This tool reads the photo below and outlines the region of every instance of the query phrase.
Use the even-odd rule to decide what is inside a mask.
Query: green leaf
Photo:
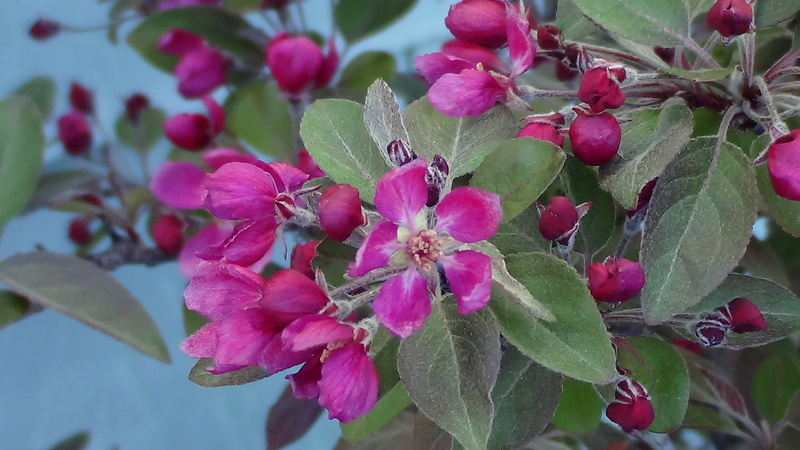
[[[515,253],[532,252],[536,251],[541,252],[548,252],[551,246],[551,241],[545,239],[541,234],[538,229],[539,216],[535,206],[531,206],[519,214],[511,220],[505,223],[501,223],[496,233],[490,238],[490,242],[500,251],[505,255],[509,255]]]
[[[715,159],[716,138],[694,138],[687,147],[667,168],[656,186],[646,217],[642,241],[641,262],[647,277],[647,281],[640,295],[647,324],[658,324],[694,305],[715,288],[735,266],[744,253],[750,238],[758,201],[753,170],[749,162],[739,149],[732,144],[724,143]]]
[[[795,0],[760,0],[755,4],[754,16],[756,28],[765,28],[773,26],[790,18],[800,11],[800,4]]]
[[[369,202],[373,201],[376,183],[389,168],[369,133],[364,123],[364,106],[351,101],[339,99],[324,99],[314,103],[304,115],[301,125],[301,135],[308,151],[326,174],[338,183],[347,183],[359,189],[361,199]]]
[[[303,437],[316,422],[323,410],[316,399],[295,398],[292,385],[287,385],[279,398],[270,408],[267,418],[266,428],[267,450],[275,450],[283,448]]]
[[[697,82],[716,81],[727,77],[731,75],[733,71],[733,68],[714,69],[694,70],[686,70],[673,67],[659,68],[658,73],[670,75],[683,79],[691,80]]]
[[[397,416],[385,426],[363,440],[356,443],[351,443],[342,438],[337,443],[333,450],[368,450],[398,448],[398,449],[413,448],[420,448],[415,446],[411,446],[411,441],[417,437],[419,428],[415,423],[415,418],[419,416],[424,418],[424,414],[408,411],[404,411]]]
[[[683,103],[670,103],[662,109],[638,110],[630,114],[630,122],[622,125],[622,141],[618,153],[611,162],[601,167],[599,181],[602,188],[610,192],[626,209],[631,210],[635,208],[641,188],[648,182],[661,174],[666,167],[688,143],[693,126],[692,112]]]
[[[667,432],[681,426],[688,405],[689,391],[689,377],[686,365],[678,352],[673,346],[655,338],[633,337],[625,340],[637,354],[632,354],[623,347],[619,347],[618,366],[630,370],[632,379],[644,386],[650,396],[655,413],[655,418],[648,430],[659,433]]]
[[[343,243],[326,237],[318,246],[316,250],[317,256],[311,260],[313,268],[322,270],[325,275],[326,281],[334,286],[341,286],[346,280],[345,275],[348,264],[354,261],[355,257],[356,249]]]
[[[393,335],[384,328],[380,327],[376,333],[370,346],[370,355],[376,368],[380,382],[378,394],[379,399],[391,390],[395,388],[400,379],[397,367],[397,353],[401,339]]]
[[[503,143],[486,157],[476,170],[469,185],[500,195],[504,223],[509,221],[531,205],[558,175],[565,161],[565,154],[560,148],[549,142],[531,138],[512,139]]]
[[[51,115],[55,102],[55,98],[57,91],[57,87],[54,81],[49,77],[39,76],[32,79],[17,88],[14,92],[16,95],[29,97],[34,103],[38,109],[42,118],[45,119]]]
[[[245,13],[259,10],[261,8],[262,0],[222,0],[222,6],[226,9],[238,13]]]
[[[695,313],[710,312],[715,308],[726,304],[738,297],[746,298],[758,306],[768,326],[766,330],[739,334],[731,332],[727,334],[726,339],[730,348],[738,349],[765,344],[782,339],[800,330],[800,300],[790,291],[784,287],[771,281],[759,278],[736,274],[731,274],[724,282],[698,304],[689,311]]]
[[[502,334],[523,353],[545,367],[573,378],[593,383],[609,383],[616,374],[614,352],[607,332],[594,300],[589,292],[584,279],[567,263],[550,254],[536,253],[518,253],[505,257],[509,273],[523,284],[538,301],[545,305],[556,318],[555,322],[548,323],[539,321],[528,311],[497,289],[493,289],[492,298],[489,305],[497,318]]]
[[[535,363],[511,346],[504,351],[500,372],[492,394],[492,398],[496,411],[487,448],[496,449],[514,449],[538,435],[546,426],[555,412],[562,389],[562,376]]]
[[[159,69],[169,72],[178,61],[178,57],[161,52],[157,48],[157,43],[165,33],[176,28],[183,28],[204,38],[215,48],[230,54],[240,59],[248,66],[259,67],[263,66],[263,47],[251,37],[262,35],[260,31],[253,27],[239,15],[214,7],[195,6],[171,9],[149,16],[133,29],[127,36],[127,42],[149,62]]]
[[[399,107],[395,95],[384,80],[376,80],[368,89],[366,97],[364,121],[369,132],[379,149],[386,150],[391,142],[395,140],[400,140],[410,146],[408,134],[399,111]],[[381,151],[381,155],[390,163],[387,151]]]
[[[426,96],[407,107],[402,115],[410,136],[412,149],[419,155],[431,161],[435,154],[442,155],[450,166],[450,180],[476,169],[487,155],[502,142],[513,137],[517,130],[515,118],[509,109],[503,106],[497,106],[478,117],[469,117],[457,118],[444,115],[435,110],[428,101]]]
[[[337,88],[362,92],[368,88],[374,82],[379,79],[387,80],[391,79],[396,69],[396,62],[394,56],[387,52],[381,51],[368,51],[360,54],[352,59],[342,70],[341,75],[337,84]]]
[[[334,15],[336,24],[347,41],[354,42],[383,29],[404,15],[414,7],[416,0],[386,0],[378,3],[372,0],[341,0],[336,4]]]
[[[682,423],[682,427],[706,431],[725,432],[729,434],[737,432],[739,428],[726,416],[721,414],[713,408],[706,406],[701,403],[696,403],[690,400],[687,410]]]
[[[593,22],[589,20],[575,4],[574,0],[558,0],[555,25],[561,29],[564,37],[568,40],[594,43],[599,40],[608,40],[607,34]]]
[[[682,0],[572,0],[575,4],[589,19],[605,29],[635,42],[648,45],[671,46],[685,45],[689,28],[689,17],[686,3]]]
[[[32,100],[26,97],[11,97],[0,102],[0,230],[21,211],[35,190],[41,166],[44,147],[44,139],[40,114]]]
[[[90,262],[68,255],[40,251],[13,255],[0,262],[0,280],[15,292],[26,297],[32,302],[58,311],[129,345],[144,354],[166,363],[170,363],[170,357],[164,341],[156,325],[140,303],[113,277]]]
[[[187,337],[193,334],[205,325],[211,321],[209,319],[194,311],[187,308],[184,302],[182,302],[182,316],[185,333]]]
[[[279,92],[264,83],[261,82],[237,89],[225,102],[225,109],[227,113],[226,129],[233,135],[242,139],[261,154],[282,162],[291,162],[295,159],[296,147],[293,122],[288,102],[282,98]]]
[[[0,290],[0,328],[4,327],[20,320],[27,315],[31,307],[30,302],[24,297],[11,291],[5,290]]]
[[[217,387],[247,384],[265,378],[270,375],[263,368],[255,366],[246,367],[242,369],[217,375],[207,372],[207,369],[213,366],[215,362],[210,358],[203,358],[198,360],[189,372],[188,379],[194,383],[202,387]]]
[[[423,413],[455,437],[467,449],[485,449],[491,429],[494,412],[491,393],[497,379],[501,357],[499,336],[494,318],[486,309],[463,316],[457,313],[454,302],[446,300],[433,305],[431,314],[422,328],[402,341],[398,355],[398,367],[400,375],[412,398]]]
[[[600,421],[604,405],[604,401],[592,384],[583,382],[569,378],[563,378],[563,393],[554,416],[551,421],[554,426],[571,433],[584,433],[594,430]]]
[[[58,443],[54,446],[49,449],[51,450],[81,450],[85,449],[88,445],[90,441],[91,437],[91,433],[88,431],[82,431],[66,438]]]
[[[413,402],[402,382],[397,382],[393,388],[380,398],[371,411],[365,415],[345,424],[340,424],[344,438],[350,442],[356,442],[361,440],[380,429],[389,422]]]
[[[752,390],[752,397],[755,405],[760,414],[770,422],[774,424],[783,418],[793,396],[800,388],[800,368],[793,359],[783,356],[773,355],[766,359],[758,368],[753,379]]]
[[[120,141],[127,146],[141,153],[146,153],[153,148],[164,135],[162,123],[166,120],[166,115],[163,110],[156,108],[149,107],[142,111],[138,119],[137,123],[133,123],[124,113],[118,118],[115,124],[115,132]]]

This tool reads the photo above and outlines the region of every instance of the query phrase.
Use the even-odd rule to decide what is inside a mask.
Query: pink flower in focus
[[[321,196],[318,211],[321,229],[333,239],[339,241],[345,241],[355,229],[367,222],[366,216],[362,207],[358,189],[346,184],[338,184],[328,188]]]
[[[333,39],[328,42],[329,50],[327,55],[323,55],[322,51],[316,43],[307,37],[301,36],[293,37],[287,33],[283,32],[274,36],[266,48],[265,59],[272,75],[283,92],[294,98],[311,89],[318,89],[327,85],[332,79],[338,65],[338,55]]]
[[[310,154],[306,149],[301,149],[298,153],[298,160],[297,167],[302,171],[308,174],[312,178],[317,178],[326,176],[325,172],[322,170]]]
[[[355,262],[348,267],[348,275],[354,277],[361,276],[375,269],[387,267],[406,270],[387,279],[373,303],[375,314],[392,333],[405,338],[421,327],[431,310],[429,287],[439,282],[438,266],[442,267],[451,289],[457,301],[459,313],[466,314],[482,308],[489,299],[492,276],[491,257],[473,250],[455,251],[462,243],[472,243],[491,238],[498,226],[502,215],[498,196],[472,187],[459,187],[447,194],[436,206],[429,224],[424,208],[428,198],[428,185],[425,179],[428,165],[424,159],[419,158],[401,167],[393,169],[381,178],[376,187],[375,204],[379,213],[388,220],[377,223],[357,252]]]

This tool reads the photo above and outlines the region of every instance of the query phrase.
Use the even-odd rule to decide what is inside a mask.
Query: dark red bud
[[[579,74],[578,70],[572,68],[568,65],[562,61],[555,61],[555,70],[556,78],[561,81],[568,81],[574,78]]]
[[[133,123],[138,123],[141,112],[149,106],[149,99],[144,95],[140,93],[135,93],[125,101],[126,113],[129,120]]]
[[[440,201],[441,191],[445,185],[449,172],[449,166],[444,158],[440,155],[436,154],[433,160],[427,169],[425,180],[428,185],[428,198],[425,206],[431,207],[435,206]]]
[[[535,123],[530,123],[524,126],[514,137],[518,138],[525,137],[531,137],[537,139],[551,142],[559,147],[563,147],[564,142],[564,138],[552,124],[547,123],[533,122]]]
[[[751,6],[744,0],[717,0],[708,12],[706,18],[709,25],[723,36],[727,38],[741,35],[749,31],[751,27],[753,19],[753,11]]]
[[[92,114],[94,110],[94,94],[84,86],[76,82],[72,82],[70,87],[69,98],[70,103],[73,109],[80,111],[86,114]]]
[[[59,117],[57,124],[59,137],[63,144],[68,154],[75,156],[83,155],[89,150],[92,140],[92,132],[90,124],[82,112],[76,110]]]
[[[211,128],[211,124],[208,118],[200,114],[195,114],[183,113],[174,116],[164,122],[163,127],[166,136],[172,143],[181,148],[186,150],[195,151],[205,148],[210,142],[212,138]]]
[[[407,146],[402,140],[397,139],[390,142],[387,147],[387,151],[390,161],[397,167],[403,166],[417,158],[416,153]]]
[[[208,94],[221,85],[225,83],[227,76],[228,61],[220,53],[212,49],[204,48],[186,53],[175,67],[173,72],[178,81],[178,90],[184,97],[191,98],[200,97]]]
[[[655,413],[649,395],[643,386],[637,382],[629,379],[624,379],[617,385],[615,393],[615,401],[609,404],[606,410],[606,415],[608,419],[617,424],[626,432],[630,433],[635,430],[643,430],[649,427],[655,418]]]
[[[607,112],[602,112],[598,114],[589,114],[577,109],[578,116],[571,124],[568,132],[574,156],[584,164],[592,166],[604,165],[612,160],[619,149],[621,141],[621,129],[615,117]]]
[[[706,318],[697,322],[694,327],[696,336],[697,336],[701,345],[705,347],[713,347],[718,346],[725,342],[725,336],[729,328],[728,325],[719,320],[711,318]]]
[[[356,228],[366,223],[366,217],[363,210],[357,189],[347,184],[337,184],[325,190],[321,197],[318,211],[321,229],[333,239],[340,241],[346,240]]]
[[[551,25],[538,26],[537,35],[537,43],[542,50],[556,50],[562,46],[564,40],[562,32],[558,27]]]
[[[457,39],[486,47],[497,48],[507,43],[506,19],[506,3],[500,0],[463,0],[450,7],[446,20],[445,25]]]
[[[702,347],[699,343],[686,339],[673,339],[672,344],[677,347],[682,348],[686,350],[694,353],[700,355],[702,354]]]
[[[609,257],[602,263],[594,263],[589,267],[587,272],[589,289],[593,297],[598,302],[620,303],[634,298],[641,290],[645,283],[645,274],[640,264],[626,259]]]
[[[78,217],[73,219],[69,224],[68,232],[68,236],[71,241],[78,245],[88,245],[92,240],[92,234],[88,226],[90,219],[83,217]]]
[[[183,246],[183,222],[177,217],[173,215],[162,215],[153,225],[151,229],[151,234],[158,249],[170,255],[174,255],[178,254]]]
[[[43,18],[39,18],[29,29],[29,36],[36,40],[43,41],[51,38],[61,31],[61,24],[57,22]]]
[[[190,52],[200,50],[207,46],[203,38],[185,29],[176,28],[169,31],[163,35],[157,44],[157,49],[162,52],[181,57]]]
[[[730,325],[731,331],[737,333],[741,333],[759,331],[767,329],[768,327],[758,306],[747,299],[739,297],[733,300],[726,305],[715,309],[715,311],[721,314]]]
[[[573,203],[565,197],[554,197],[549,200],[547,207],[541,207],[541,205],[537,205],[540,209],[539,231],[547,240],[555,240],[562,244],[566,245],[572,235],[577,229],[580,216],[578,211]]]
[[[767,165],[770,178],[773,188],[778,195],[787,199],[796,201],[800,201],[800,161],[800,129],[795,129],[788,134],[777,139],[769,146],[767,153],[768,162]]]
[[[316,248],[322,242],[318,240],[314,240],[304,244],[297,244],[292,251],[290,262],[290,268],[297,270],[311,279],[315,279],[315,274],[311,262],[313,258],[317,256]]]
[[[588,70],[583,74],[578,92],[578,98],[589,105],[593,112],[600,112],[606,109],[615,109],[621,107],[625,100],[625,96],[618,83],[625,79],[625,72],[624,68],[617,68],[613,70],[605,66],[600,67],[594,67]]]
[[[656,55],[666,63],[669,65],[673,65],[675,58],[675,47],[664,47],[656,46],[653,50]]]

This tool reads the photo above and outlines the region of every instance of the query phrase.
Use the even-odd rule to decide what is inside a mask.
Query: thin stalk
[[[343,295],[347,292],[382,280],[387,277],[394,275],[406,270],[405,266],[398,268],[388,268],[380,270],[375,270],[367,274],[328,292],[330,297],[335,297]]]
[[[660,67],[650,62],[629,53],[617,50],[589,44],[582,43],[578,44],[585,50],[589,52],[602,54],[635,63],[652,70],[658,70]]]
[[[789,68],[794,65],[794,61],[800,57],[800,49],[798,49],[789,53],[783,57],[770,68],[764,75],[764,79],[767,83],[771,83],[773,80],[782,75],[781,72],[785,69]]]
[[[134,20],[139,17],[134,15],[120,18],[107,24],[83,27],[80,27],[68,25],[62,25],[62,30],[68,32],[79,33],[83,33],[99,31],[105,30],[112,27],[117,26],[129,21]]]
[[[542,97],[575,98],[577,97],[577,91],[567,91],[545,90],[539,89],[529,85],[523,85],[518,87],[518,96],[526,101],[532,101]]]

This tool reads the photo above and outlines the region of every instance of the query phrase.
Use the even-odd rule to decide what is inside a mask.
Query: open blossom
[[[438,266],[442,267],[462,315],[481,309],[489,299],[492,276],[490,256],[471,250],[455,251],[463,243],[473,243],[487,239],[495,233],[501,218],[499,196],[471,187],[459,187],[444,196],[436,206],[430,223],[424,207],[428,199],[428,183],[424,180],[429,166],[423,158],[419,158],[401,167],[393,169],[383,176],[377,184],[374,202],[378,212],[388,220],[376,224],[357,252],[355,262],[347,269],[350,277],[362,276],[372,270],[386,267],[406,270],[387,279],[373,303],[375,314],[389,330],[400,337],[407,337],[421,327],[431,310],[429,291],[439,280]]]

